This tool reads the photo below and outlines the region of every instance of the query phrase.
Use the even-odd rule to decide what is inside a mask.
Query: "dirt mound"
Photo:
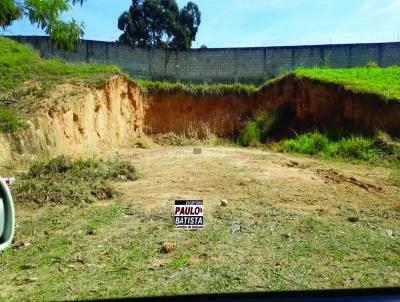
[[[199,138],[204,138],[210,135],[227,136],[237,134],[243,127],[246,121],[262,111],[271,111],[286,106],[289,110],[291,121],[294,126],[307,127],[318,125],[324,127],[349,125],[354,128],[366,131],[372,131],[376,128],[381,128],[392,134],[400,134],[400,102],[390,101],[385,103],[379,96],[356,93],[344,89],[341,85],[329,84],[305,78],[299,79],[292,75],[286,77],[251,94],[230,93],[216,96],[210,95],[193,95],[181,91],[146,92],[135,83],[120,76],[111,77],[102,87],[91,87],[75,84],[66,84],[58,85],[47,98],[31,103],[27,112],[28,128],[1,139],[0,162],[6,162],[11,156],[11,152],[30,158],[34,156],[46,156],[62,154],[95,153],[99,149],[107,149],[131,144],[132,139],[148,134],[170,133],[185,134]]]

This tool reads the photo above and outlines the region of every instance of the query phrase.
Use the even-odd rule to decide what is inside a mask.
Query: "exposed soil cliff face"
[[[172,133],[184,133],[203,138],[209,135],[226,136],[236,133],[242,129],[247,119],[254,117],[261,111],[271,111],[286,106],[292,113],[293,125],[334,127],[350,125],[361,130],[372,131],[376,128],[382,128],[392,134],[400,135],[400,101],[383,102],[377,95],[358,94],[346,90],[340,85],[324,83],[308,79],[297,79],[293,76],[289,76],[251,95],[230,94],[219,96],[194,96],[181,92],[158,92],[153,94],[144,92],[134,83],[116,75],[107,81],[106,85],[97,88],[66,84],[58,86],[51,94],[50,98],[32,104],[31,112],[35,112],[27,117],[29,127],[7,137],[0,137],[0,162],[5,163],[11,158],[11,154],[21,154],[29,158],[33,156],[49,156],[58,154],[95,153],[98,148],[110,148],[129,144],[132,138],[146,134]]]
[[[256,116],[258,112],[265,111],[275,110],[288,103],[293,99],[294,91],[292,81],[281,81],[276,84],[258,93],[250,94],[232,94],[216,96],[203,95],[193,96],[181,92],[175,93],[171,93],[159,92],[149,96],[146,100],[146,107],[144,119],[146,133],[153,134],[172,132],[177,133],[186,133],[193,134],[200,138],[204,138],[210,133],[219,136],[229,136],[239,132],[244,126],[247,120]]]
[[[292,99],[294,111],[296,114],[296,119],[307,126],[319,125],[327,127],[335,127],[347,125],[363,131],[370,132],[378,128],[382,129],[394,135],[400,135],[400,101],[383,101],[376,95],[361,93],[356,93],[344,89],[341,85],[325,83],[320,81],[308,79],[295,80],[293,79],[286,79],[293,82],[295,91]]]
[[[28,117],[28,128],[14,134],[10,137],[17,154],[46,156],[61,154],[94,153],[98,149],[128,144],[131,138],[143,133],[143,103],[140,96],[140,92],[136,85],[120,77],[111,78],[102,88],[91,88],[72,85],[59,85],[49,99],[43,101],[31,110],[34,114]]]
[[[146,134],[153,134],[173,132],[176,133],[184,133],[203,138],[211,134],[222,136],[228,136],[233,134],[243,127],[245,120],[255,115],[258,108],[258,104],[255,96],[239,95],[209,96],[190,96],[183,93],[166,94],[164,93],[157,93],[148,98],[146,102],[146,109],[144,117],[145,128]]]
[[[292,126],[307,128],[317,126],[328,128],[347,126],[362,131],[371,132],[378,128],[382,129],[394,135],[400,135],[400,101],[383,101],[376,95],[357,93],[344,89],[341,85],[325,83],[316,80],[306,79],[298,79],[293,76],[289,76],[252,95],[196,96],[192,96],[182,93],[157,93],[146,98],[146,107],[144,119],[146,133],[151,134],[170,132],[181,133],[197,133],[199,137],[204,137],[209,132],[221,136],[230,135],[236,133],[242,129],[247,119],[256,116],[259,111],[272,111],[285,107],[290,114]]]

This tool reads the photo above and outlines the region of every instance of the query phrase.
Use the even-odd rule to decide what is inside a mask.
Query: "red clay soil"
[[[207,132],[222,136],[228,136],[243,128],[244,122],[249,118],[255,116],[256,112],[261,109],[255,95],[251,96],[230,95],[218,96],[192,96],[181,92],[172,94],[159,92],[149,98],[145,112],[145,131],[149,134],[155,134],[172,132],[177,133],[189,133],[195,131],[195,135],[202,138],[207,136]]]
[[[145,103],[144,117],[145,133],[153,134],[173,132],[178,133],[187,133],[194,130],[201,137],[205,136],[208,131],[216,135],[225,136],[234,134],[241,130],[248,118],[255,117],[260,111],[272,111],[286,106],[293,115],[292,124],[301,127],[313,127],[317,125],[324,128],[347,126],[363,131],[371,132],[378,128],[398,136],[400,132],[400,101],[385,101],[376,95],[356,93],[344,89],[341,85],[325,83],[320,81],[303,78],[298,80],[295,76],[289,76],[251,95],[243,95],[231,94],[220,96],[194,96],[181,92],[158,92],[148,97]]]
[[[317,80],[305,79],[294,80],[294,84],[295,90],[293,96],[296,119],[310,126],[315,124],[328,127],[335,127],[347,125],[360,130],[371,132],[378,128],[385,130],[392,134],[400,135],[400,102],[395,100],[389,101],[382,100],[379,95],[361,93],[357,93],[344,89],[342,85],[325,83]],[[294,79],[287,79],[290,83]]]

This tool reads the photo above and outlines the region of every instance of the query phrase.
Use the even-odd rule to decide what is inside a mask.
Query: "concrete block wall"
[[[193,49],[186,51],[175,51],[159,49],[136,48],[111,42],[105,42],[86,40],[82,40],[78,46],[76,52],[67,52],[58,50],[51,42],[48,37],[40,36],[8,36],[18,42],[29,44],[36,49],[45,57],[59,57],[71,62],[80,62],[110,64],[115,64],[134,78],[204,83],[229,82],[245,82],[259,84],[275,76],[298,67],[327,66],[337,68],[347,68],[357,66],[364,66],[371,60],[382,66],[400,65],[400,42],[388,43],[346,44],[279,47],[239,48]]]

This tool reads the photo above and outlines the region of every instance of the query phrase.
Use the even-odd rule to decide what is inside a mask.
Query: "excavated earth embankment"
[[[378,128],[395,135],[400,135],[400,101],[384,101],[378,95],[357,93],[347,90],[342,86],[305,78],[299,79],[294,76],[288,76],[250,95],[244,94],[234,94],[219,96],[191,96],[181,92],[170,93],[160,92],[147,97],[144,124],[149,134],[172,132],[182,133],[194,128],[201,136],[205,135],[203,128],[209,129],[214,135],[229,136],[241,130],[248,119],[255,116],[259,111],[274,111],[285,107],[293,126],[307,128],[317,126],[326,128],[347,126],[362,131],[371,132]]]
[[[10,159],[18,157],[32,158],[32,156],[50,156],[61,154],[95,153],[97,149],[128,145],[138,136],[173,132],[180,134],[184,133],[203,138],[211,134],[219,136],[229,136],[239,132],[249,118],[254,117],[261,111],[272,111],[284,107],[289,108],[293,125],[304,127],[316,126],[329,127],[351,126],[362,131],[372,131],[379,127],[394,135],[400,135],[400,101],[384,101],[377,95],[357,93],[347,90],[342,86],[305,78],[299,79],[290,75],[252,94],[231,93],[222,95],[193,95],[180,91],[159,91],[151,94],[134,83],[120,76],[111,77],[102,87],[92,87],[68,84],[59,85],[47,99],[32,104],[27,112],[28,127],[10,135],[0,137],[0,163],[7,163]]]

